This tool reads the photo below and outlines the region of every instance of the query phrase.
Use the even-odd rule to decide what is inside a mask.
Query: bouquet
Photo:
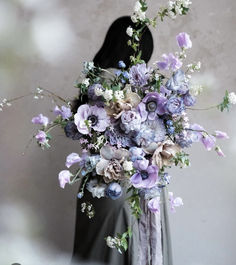
[[[140,198],[145,198],[150,211],[155,213],[160,211],[160,193],[170,182],[169,168],[173,166],[186,167],[190,165],[189,156],[186,150],[191,147],[193,143],[200,142],[208,151],[215,150],[218,155],[223,157],[224,153],[217,143],[218,139],[228,139],[227,133],[217,130],[211,134],[200,125],[189,121],[187,111],[195,109],[196,98],[202,91],[202,86],[191,85],[191,74],[200,70],[201,62],[185,64],[187,52],[193,45],[190,37],[186,32],[179,33],[176,37],[178,51],[174,53],[164,54],[150,67],[141,59],[142,51],[139,50],[139,43],[143,32],[147,26],[156,26],[159,18],[162,22],[166,16],[175,19],[177,15],[186,15],[191,4],[190,0],[182,0],[170,1],[167,7],[160,9],[155,18],[151,19],[146,16],[147,5],[146,1],[138,0],[135,5],[133,14],[131,18],[139,30],[130,27],[127,28],[127,33],[130,38],[127,44],[132,47],[134,54],[130,59],[131,65],[128,69],[123,61],[117,62],[118,70],[114,73],[96,66],[91,62],[85,62],[83,70],[84,79],[80,82],[76,82],[75,86],[79,91],[79,95],[76,99],[77,105],[76,110],[73,103],[58,96],[46,89],[38,88],[34,95],[36,99],[46,96],[58,99],[63,103],[54,107],[55,121],[50,121],[48,117],[40,114],[32,119],[33,123],[43,126],[34,136],[39,146],[43,149],[50,147],[51,136],[50,131],[55,127],[60,126],[64,131],[67,137],[79,142],[82,148],[82,155],[75,152],[67,156],[65,165],[66,169],[61,171],[58,176],[60,187],[64,189],[67,184],[73,184],[80,181],[81,187],[77,198],[82,198],[86,188],[95,198],[107,197],[115,201],[125,193],[129,194],[128,198],[132,212],[138,219],[141,215]],[[109,247],[116,248],[121,252],[127,250],[127,240],[132,234],[132,229],[128,228],[127,232],[114,236],[108,236],[106,240]],[[232,104],[236,104],[236,93],[226,91],[222,103],[213,106],[221,111],[228,110]],[[170,209],[174,212],[176,207],[182,206],[184,201],[179,197],[174,197],[173,193],[169,192]],[[95,215],[95,211],[92,204],[88,202],[81,205],[81,210],[91,218]],[[2,100],[0,107],[11,104],[12,100]]]

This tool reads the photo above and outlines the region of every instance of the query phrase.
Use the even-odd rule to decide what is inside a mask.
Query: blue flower
[[[109,184],[106,190],[106,195],[113,200],[115,200],[121,197],[123,192],[122,193],[122,189],[121,187],[118,183],[114,182],[110,184]]]
[[[181,113],[184,109],[183,99],[179,97],[173,96],[172,97],[168,99],[166,106],[167,109],[170,114],[177,114]]]
[[[189,85],[187,81],[186,80],[184,72],[181,70],[179,70],[175,72],[171,78],[167,81],[166,85],[167,89],[171,90],[177,93],[182,95],[186,94],[189,90]]]
[[[118,67],[121,68],[125,68],[126,66],[126,65],[123,61],[119,61],[118,63]]]

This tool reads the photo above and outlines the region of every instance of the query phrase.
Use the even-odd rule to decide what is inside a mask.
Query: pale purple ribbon
[[[139,256],[140,256],[138,265],[163,265],[162,243],[161,228],[161,218],[160,213],[153,213],[148,209],[147,205],[147,201],[143,198],[141,198],[140,201],[141,208],[142,210],[142,214],[139,220],[139,233],[140,243]]]

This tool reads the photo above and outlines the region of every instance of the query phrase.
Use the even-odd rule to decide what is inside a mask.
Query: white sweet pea
[[[131,37],[132,37],[133,33],[133,30],[131,26],[129,26],[126,31],[127,35]]]

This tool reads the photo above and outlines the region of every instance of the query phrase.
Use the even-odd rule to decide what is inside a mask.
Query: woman
[[[125,199],[129,196],[125,194],[120,198],[114,201],[108,198],[97,199],[92,197],[90,192],[86,191],[82,199],[78,199],[75,232],[74,247],[72,261],[80,265],[80,261],[95,265],[94,263],[114,265],[172,265],[171,249],[169,233],[168,219],[165,202],[165,190],[162,191],[162,201],[161,214],[154,215],[148,210],[144,201],[142,203],[143,214],[139,221],[132,215],[129,204]],[[117,68],[118,62],[123,61],[128,69],[130,64],[130,56],[134,54],[132,48],[127,45],[129,38],[126,32],[128,26],[136,27],[129,17],[121,17],[114,22],[109,29],[102,47],[96,55],[93,61],[95,65],[104,69],[113,68]],[[126,231],[128,227],[132,227],[133,235],[129,241],[129,247],[126,253],[121,254],[115,249],[108,248],[104,239],[107,235],[114,236],[118,233],[122,233]],[[147,63],[152,55],[153,49],[153,39],[150,31],[147,27],[143,33],[139,48],[142,52],[141,58]],[[90,220],[81,210],[81,202],[91,202],[95,209],[95,216]],[[86,98],[81,102],[75,102],[75,111],[78,107],[78,105],[86,103]]]

